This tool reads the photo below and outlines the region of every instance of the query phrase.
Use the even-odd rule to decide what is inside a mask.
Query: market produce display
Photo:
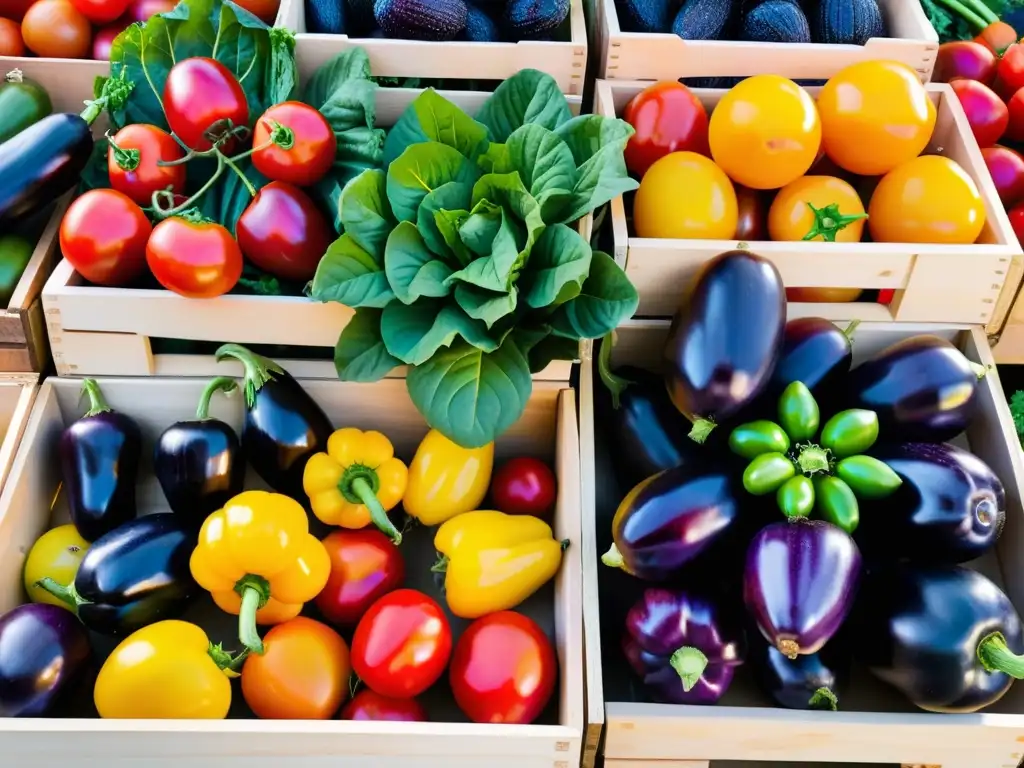
[[[978,39],[997,53],[1016,42],[1018,37],[1013,27],[1021,27],[1024,20],[1024,5],[1018,0],[945,0],[918,0],[941,42]]]
[[[1024,636],[1017,611],[995,583],[968,565],[993,549],[1006,521],[1006,493],[997,474],[959,442],[976,415],[986,370],[938,335],[911,335],[853,364],[857,325],[843,329],[822,318],[784,319],[785,288],[774,266],[750,247],[723,253],[706,264],[680,293],[687,298],[675,315],[656,369],[611,368],[613,334],[603,339],[597,360],[601,383],[595,423],[613,456],[609,468],[623,494],[606,533],[602,531],[602,629],[608,648],[605,669],[626,661],[632,673],[631,697],[673,704],[712,704],[723,699],[736,676],[749,676],[775,705],[797,709],[841,709],[853,662],[929,712],[975,712],[995,703],[1024,672]]]
[[[527,599],[555,577],[569,541],[556,541],[549,524],[528,512],[550,515],[558,494],[552,469],[535,457],[513,456],[492,472],[494,445],[464,450],[432,430],[411,457],[412,473],[383,433],[334,426],[306,390],[271,361],[234,344],[219,351],[244,361],[242,432],[208,414],[211,396],[236,390],[233,379],[214,378],[201,394],[195,419],[186,413],[147,446],[132,415],[108,408],[96,380],[82,382],[90,407],[55,440],[71,523],[51,528],[31,546],[23,566],[27,602],[0,616],[0,717],[57,716],[85,710],[104,718],[213,719],[242,715],[268,719],[422,720],[450,718],[446,695],[472,723],[527,724],[546,717],[560,674],[551,636],[522,610]],[[153,450],[155,472],[170,511],[150,511],[136,502],[136,487],[142,482],[139,455]],[[443,521],[398,516],[405,505],[423,510],[424,495],[437,506],[450,499]],[[434,569],[410,547],[438,552]],[[263,484],[241,486],[247,467]],[[91,708],[76,691],[92,686]],[[333,492],[321,487],[332,472]],[[468,483],[473,496],[459,495]]]

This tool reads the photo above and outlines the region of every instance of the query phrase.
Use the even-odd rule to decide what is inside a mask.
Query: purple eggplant
[[[874,500],[863,516],[855,537],[866,558],[907,559],[917,563],[952,564],[973,560],[992,548],[1001,534],[1006,518],[1006,505],[1003,485],[993,471],[973,454],[949,444],[910,443],[878,447],[871,453],[892,468],[903,482],[897,491],[886,498]]]
[[[52,604],[24,604],[0,617],[0,717],[36,717],[48,714],[85,668],[91,656],[88,633],[72,612]]]
[[[799,655],[794,659],[789,658],[761,638],[751,638],[748,660],[754,670],[758,685],[780,706],[791,709],[808,710],[837,710],[839,702],[838,691],[841,676],[840,667],[845,674],[844,660],[839,653],[828,653],[832,648],[831,642],[820,653]]]
[[[770,261],[748,251],[736,250],[719,255],[704,265],[675,315],[664,350],[666,386],[676,408],[694,422],[689,437],[703,443],[716,424],[736,414],[755,400],[768,384],[779,356],[786,314],[785,292],[779,272]]]
[[[668,470],[643,481],[632,489],[621,502],[612,521],[613,545],[601,560],[606,566],[617,567],[638,578],[649,581],[661,581],[676,575],[680,569],[724,535],[739,515],[733,476],[726,470],[703,470],[693,467],[683,466]]]
[[[847,395],[850,406],[874,411],[878,415],[882,442],[944,442],[965,431],[978,407],[978,386],[986,371],[984,367],[969,360],[953,344],[937,336],[919,335],[897,342],[853,370],[847,380]]]
[[[769,525],[756,534],[749,546],[744,574],[744,602],[757,627],[772,646],[792,660],[796,655],[817,653],[839,629],[852,608],[860,575],[861,555],[852,538],[839,528],[828,523],[803,519],[796,519]]]
[[[729,687],[736,667],[742,663],[744,650],[742,630],[731,625],[711,601],[682,591],[649,587],[627,614],[622,644],[624,653],[630,665],[642,681],[651,698],[660,703],[683,704],[712,704],[719,700]]]

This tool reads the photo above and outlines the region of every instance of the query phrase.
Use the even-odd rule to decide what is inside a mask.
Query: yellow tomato
[[[794,302],[827,303],[843,303],[856,301],[861,295],[863,290],[855,288],[788,288],[786,292],[787,301]]]
[[[73,610],[68,604],[35,585],[40,580],[49,577],[61,585],[68,585],[73,582],[82,559],[89,547],[89,543],[81,537],[74,525],[69,524],[54,528],[42,535],[31,548],[26,559],[23,575],[25,588],[31,602],[50,604]]]
[[[813,100],[808,93],[791,80],[775,75],[756,75],[741,82],[725,94],[712,113],[709,125],[709,140],[712,157],[734,182],[755,189],[778,189],[806,173],[816,159],[821,143],[821,122]]]
[[[769,210],[768,225],[770,239],[778,241],[794,241],[809,240],[839,242],[859,242],[862,238],[865,215],[865,209],[855,189],[842,179],[829,176],[804,176],[787,185],[778,192]]]
[[[651,165],[645,174],[635,195],[633,211],[633,224],[638,237],[647,238],[703,239],[732,239],[737,231],[738,207],[736,193],[730,180],[723,170],[708,158],[693,152],[676,152],[665,156]]]
[[[917,156],[925,149],[932,136],[936,120],[936,110],[916,72],[901,63],[889,61],[869,61],[849,66],[832,77],[821,90],[817,104],[821,116],[823,145],[826,153],[840,167],[853,173],[870,176],[881,175]]]
[[[978,189],[972,178],[956,162],[941,156],[921,156],[899,166],[881,179],[870,201],[868,227],[875,242],[895,242],[953,244],[971,244],[976,242],[986,222],[985,209]]]

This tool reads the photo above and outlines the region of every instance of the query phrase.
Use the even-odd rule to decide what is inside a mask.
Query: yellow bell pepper
[[[434,547],[443,557],[432,570],[445,573],[445,596],[451,612],[460,618],[473,619],[495,612],[514,608],[554,577],[560,565],[563,552],[570,542],[554,540],[551,527],[539,518],[522,515],[508,515],[498,511],[479,510],[466,513],[442,524],[435,535]]]
[[[144,627],[124,639],[106,659],[95,681],[94,703],[101,718],[172,719],[225,719],[233,697],[229,677],[238,677],[237,669],[245,655],[235,660],[218,646],[212,645],[204,631],[194,624],[176,620],[165,620]]]
[[[420,444],[409,468],[409,479],[403,502],[406,512],[425,526],[438,525],[458,515],[477,509],[487,493],[493,468],[494,446],[493,442],[478,448],[464,449],[436,430],[431,430]]]
[[[408,482],[408,470],[405,464],[395,457],[392,443],[381,432],[344,428],[335,431],[328,440],[326,453],[318,452],[309,458],[303,473],[303,487],[315,516],[323,523],[356,530],[364,528],[372,522],[398,545],[403,538],[387,514],[402,500]]]
[[[298,502],[284,495],[262,491],[246,491],[231,499],[223,508],[211,514],[202,525],[190,562],[191,573],[199,586],[210,592],[215,602],[223,611],[239,615],[239,637],[243,645],[251,651],[262,655],[264,648],[256,628],[257,624],[277,624],[297,616],[305,603],[316,597],[326,584],[331,570],[330,560],[324,545],[309,532],[306,512]]]

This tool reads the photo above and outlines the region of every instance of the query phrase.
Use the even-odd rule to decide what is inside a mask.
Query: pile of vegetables
[[[1024,672],[1024,633],[1017,611],[993,581],[963,565],[993,549],[1006,519],[1006,497],[1000,479],[974,454],[948,442],[962,434],[976,415],[985,370],[944,339],[930,335],[909,336],[854,366],[850,333],[821,318],[786,319],[784,287],[773,263],[745,249],[723,253],[708,263],[687,289],[664,346],[661,370],[610,369],[612,337],[602,341],[598,368],[609,395],[596,422],[614,447],[614,471],[626,492],[611,522],[612,545],[602,561],[631,575],[640,597],[624,617],[621,648],[650,699],[667,703],[713,704],[725,694],[741,663],[750,663],[765,694],[782,707],[834,709],[841,705],[848,664],[853,658],[916,705],[930,712],[974,712],[994,704]]]
[[[921,6],[942,42],[956,40],[988,39],[998,50],[1007,46],[1007,30],[1020,25],[1024,20],[1024,2],[1020,0],[920,0]]]
[[[792,81],[772,74],[748,77],[723,95],[711,114],[693,92],[678,82],[658,82],[644,89],[625,107],[624,118],[636,129],[625,150],[627,168],[641,182],[632,205],[632,230],[640,238],[758,241],[821,241],[823,253],[831,242],[889,242],[971,244],[979,238],[986,224],[984,201],[973,178],[956,162],[939,154],[928,154],[936,121],[936,109],[914,71],[898,62],[870,61],[849,66],[828,80],[816,99]],[[790,301],[845,302],[858,300],[861,290],[789,288]],[[882,292],[879,303],[888,303],[892,292]]]
[[[533,619],[513,610],[554,577],[569,541],[556,541],[549,523],[557,501],[556,479],[548,464],[531,457],[514,457],[494,470],[494,443],[466,450],[430,430],[407,465],[381,432],[334,427],[318,403],[275,363],[237,345],[225,345],[217,355],[242,361],[245,416],[242,434],[210,415],[210,398],[237,390],[235,379],[215,378],[203,391],[195,416],[168,426],[153,445],[153,468],[170,510],[140,515],[136,493],[145,441],[133,417],[111,409],[94,379],[83,382],[90,409],[59,435],[59,461],[71,523],[48,530],[30,548],[23,567],[27,602],[0,617],[0,717],[61,715],[70,690],[97,671],[92,697],[97,715],[106,718],[224,719],[239,691],[251,715],[268,719],[427,720],[429,713],[417,698],[446,675],[456,703],[471,722],[528,724],[541,717],[557,685],[558,665],[551,639]],[[438,563],[416,580],[425,590],[406,587],[406,556],[420,536],[403,538],[414,526],[431,527]],[[222,611],[238,617],[237,632],[211,637],[209,617]],[[271,490],[245,490],[247,466]],[[401,508],[406,513],[402,531],[392,522]],[[453,617],[467,623],[460,635],[453,630]]]

